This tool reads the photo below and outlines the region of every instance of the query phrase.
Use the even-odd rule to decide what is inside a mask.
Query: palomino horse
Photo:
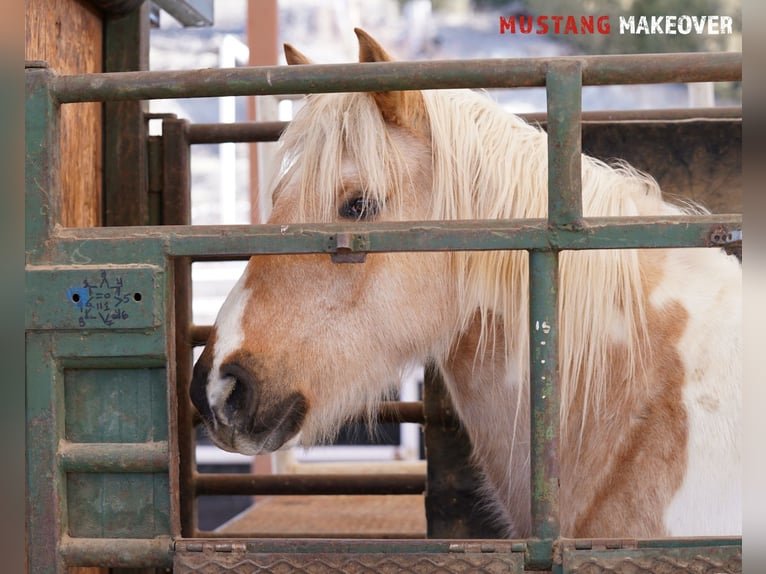
[[[192,379],[190,394],[214,441],[224,449],[252,454],[272,451],[288,443],[311,444],[331,438],[341,424],[365,407],[371,412],[408,365],[435,359],[473,445],[473,457],[484,478],[484,495],[510,537],[530,535],[528,255],[524,250],[491,252],[370,254],[362,265],[334,264],[327,255],[254,256],[225,302]],[[561,395],[560,502],[562,533],[567,536],[654,537],[669,535],[731,535],[740,533],[741,268],[738,260],[717,249],[614,250],[562,252],[560,259],[560,373]],[[485,96],[466,90],[311,95],[282,137],[280,167],[273,189],[272,223],[515,218],[545,218],[547,206],[547,134],[506,113]],[[691,211],[665,202],[655,181],[623,164],[613,166],[582,156],[583,209],[586,216],[683,214]],[[368,34],[358,30],[361,63],[390,60],[385,51]],[[309,64],[305,56],[286,45],[288,64]]]

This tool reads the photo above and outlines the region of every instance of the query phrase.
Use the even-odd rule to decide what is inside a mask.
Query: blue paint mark
[[[67,289],[67,299],[76,305],[77,308],[82,311],[88,301],[89,296],[87,288],[83,287],[74,287]]]

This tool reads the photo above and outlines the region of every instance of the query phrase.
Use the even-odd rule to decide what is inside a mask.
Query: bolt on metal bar
[[[582,222],[582,188],[581,167],[582,163],[581,146],[581,109],[582,69],[579,61],[555,61],[549,65],[546,77],[547,97],[548,169],[548,215],[549,223],[556,227],[563,226],[580,227]]]
[[[560,394],[558,376],[558,331],[559,327],[557,309],[558,273],[558,253],[554,251],[536,251],[530,251],[529,260],[530,317],[530,382],[531,438],[532,530],[533,536],[542,539],[556,539],[559,534],[559,413]]]
[[[53,85],[53,93],[60,103],[202,97],[210,97],[420,89],[537,87],[544,85],[547,69],[553,58],[450,60],[427,62],[389,62],[261,67],[172,71],[123,72],[58,76]],[[583,85],[696,82],[703,81],[736,81],[741,79],[742,53],[724,53],[652,54],[563,57],[561,61],[578,60],[583,65]]]

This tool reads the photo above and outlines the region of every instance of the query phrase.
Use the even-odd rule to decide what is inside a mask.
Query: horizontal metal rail
[[[191,257],[201,260],[225,259],[260,254],[317,253],[337,253],[346,250],[362,253],[393,252],[502,250],[518,249],[561,250],[732,246],[741,242],[741,215],[725,215],[637,217],[601,217],[584,219],[581,226],[552,226],[544,219],[504,220],[479,220],[328,224],[129,227],[87,228],[56,228],[55,247],[63,256],[75,252],[82,258],[92,249],[94,255],[113,245],[130,245],[133,250],[146,249],[149,253],[160,247],[166,255]]]
[[[60,103],[206,97],[423,89],[541,87],[545,85],[547,71],[551,62],[578,61],[582,66],[582,85],[643,84],[741,80],[742,54],[738,52],[716,53],[650,54],[591,56],[556,58],[494,59],[306,65],[172,71],[123,72],[58,76],[53,80],[52,93]]]
[[[189,124],[189,144],[240,143],[245,143],[257,141],[277,141],[289,123],[285,121],[254,121],[252,122],[222,123],[204,124]]]
[[[291,532],[277,531],[264,531],[252,532],[244,528],[235,530],[212,531],[197,530],[192,538],[196,539],[203,538],[223,539],[230,540],[234,538],[275,539],[288,539],[292,540],[301,539],[325,539],[329,540],[336,539],[347,539],[351,537],[355,540],[424,540],[426,536],[425,532],[421,533],[388,531],[384,532],[359,532],[359,530],[342,532],[305,532],[295,531]]]
[[[139,473],[168,472],[169,449],[167,441],[158,441],[146,443],[71,443],[67,441],[61,441],[59,447],[59,457],[63,469],[68,472],[121,473]]]
[[[230,494],[249,495],[329,495],[346,494],[373,495],[396,494],[422,494],[426,487],[426,478],[424,474],[338,474],[316,475],[287,474],[281,475],[220,474],[198,474],[195,480],[196,496]]]
[[[94,566],[120,568],[165,567],[172,567],[173,553],[173,541],[170,537],[162,536],[150,539],[112,538],[71,538],[64,534],[59,545],[59,551],[65,563],[70,566]]]
[[[583,123],[614,122],[662,122],[685,121],[717,121],[742,119],[742,107],[721,107],[719,108],[678,108],[643,110],[609,110],[587,111],[581,114]],[[244,143],[277,141],[290,122],[285,121],[253,122],[243,122],[218,124],[198,123],[189,125],[189,144]],[[517,114],[524,120],[531,123],[545,123],[548,115],[544,112]]]

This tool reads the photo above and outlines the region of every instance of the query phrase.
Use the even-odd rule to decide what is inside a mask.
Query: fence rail
[[[577,62],[582,66],[582,85],[642,84],[717,81],[740,81],[742,71],[742,55],[738,52],[707,53],[616,55],[553,58],[450,60],[427,62],[383,62],[356,64],[330,64],[174,71],[123,72],[58,76],[52,84],[53,95],[60,103],[210,97],[420,89],[541,87],[546,85],[546,75],[551,64]]]

